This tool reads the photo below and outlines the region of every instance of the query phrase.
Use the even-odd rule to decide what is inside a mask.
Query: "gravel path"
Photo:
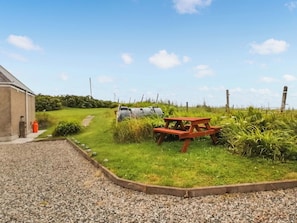
[[[51,141],[49,142],[37,142],[21,144],[0,145],[0,222],[36,222],[40,223],[47,222],[157,222],[186,222],[285,222],[297,222],[297,188],[293,189],[268,192],[241,194],[231,194],[216,196],[209,196],[193,198],[184,198],[162,195],[149,195],[125,189],[113,184],[104,177],[100,171],[83,158],[65,141]]]

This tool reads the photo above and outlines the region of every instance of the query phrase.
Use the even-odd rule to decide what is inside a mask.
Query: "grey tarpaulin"
[[[124,106],[119,106],[117,113],[117,121],[121,121],[125,119],[126,118],[137,118],[145,116],[153,116],[151,115],[163,116],[164,113],[163,112],[161,108],[155,107],[150,107],[136,108],[132,108]]]

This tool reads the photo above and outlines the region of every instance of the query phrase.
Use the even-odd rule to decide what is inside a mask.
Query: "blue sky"
[[[156,100],[157,96],[162,100],[169,100],[179,105],[187,102],[191,105],[206,104],[212,106],[224,106],[226,102],[226,89],[230,94],[230,106],[245,107],[250,106],[275,108],[280,107],[283,87],[288,85],[287,107],[297,108],[297,1],[283,0],[247,0],[116,0],[0,0],[0,64],[30,88],[37,94],[60,95],[72,94],[85,96],[90,94],[89,80],[91,80],[93,98],[124,102],[140,101],[142,98]]]

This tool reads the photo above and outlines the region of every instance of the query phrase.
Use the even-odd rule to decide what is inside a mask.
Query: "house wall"
[[[10,97],[11,99],[10,91],[10,87],[0,87],[0,141],[5,141],[9,140],[12,135],[11,132],[11,118],[10,113],[11,115],[11,110]]]
[[[32,126],[33,122],[36,120],[35,107],[35,95],[29,94],[28,95],[28,100],[29,98],[28,104],[29,106],[28,115],[29,113],[28,117],[28,121],[30,124],[30,126],[28,126],[28,131],[31,132],[33,131]]]
[[[27,112],[26,111],[27,117],[25,117],[27,124],[27,133],[31,133],[33,131],[32,129],[32,125],[35,120],[36,120],[35,115],[35,96],[26,92],[25,95],[25,100],[27,100],[27,108],[25,108]]]
[[[19,137],[20,132],[19,125],[21,116],[24,116],[24,120],[26,123],[26,134],[32,132],[32,124],[35,119],[35,96],[17,88],[13,87],[5,87],[1,89],[0,86],[0,91],[1,107],[4,107],[0,111],[2,118],[0,118],[0,123],[7,127],[0,130],[0,141],[10,141]],[[6,103],[1,103],[4,102]]]

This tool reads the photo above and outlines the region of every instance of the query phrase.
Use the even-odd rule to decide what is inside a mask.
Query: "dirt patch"
[[[82,121],[82,126],[84,126],[85,127],[89,125],[91,121],[94,117],[95,116],[89,115]]]

